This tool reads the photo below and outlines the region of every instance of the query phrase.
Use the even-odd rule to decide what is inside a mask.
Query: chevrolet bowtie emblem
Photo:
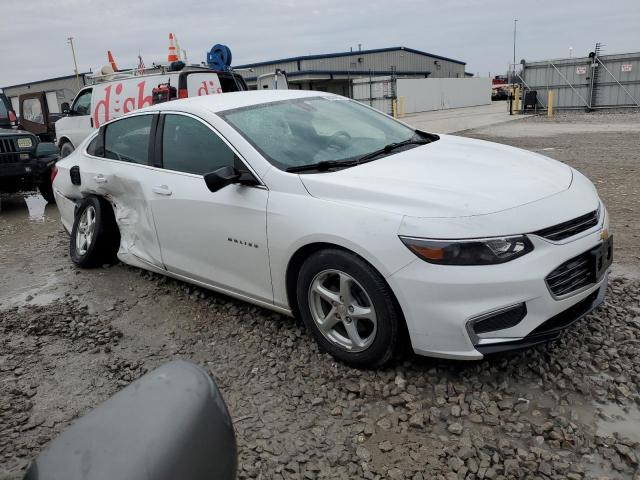
[[[601,234],[600,235],[602,240],[607,240],[609,237],[609,232],[607,228],[604,228],[601,232]]]

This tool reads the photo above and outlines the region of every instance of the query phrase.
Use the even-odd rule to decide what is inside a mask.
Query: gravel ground
[[[600,309],[565,332],[557,342],[525,351],[472,363],[409,357],[378,371],[364,371],[348,368],[319,351],[298,321],[176,281],[121,265],[81,271],[72,266],[67,254],[68,238],[59,225],[55,205],[44,208],[38,197],[3,196],[0,217],[0,413],[0,478],[19,478],[31,458],[73,420],[149,370],[173,358],[185,358],[207,367],[223,392],[235,422],[239,449],[239,478],[286,479],[308,478],[475,479],[539,478],[544,479],[640,479],[640,281],[633,275],[612,277],[608,299]],[[620,220],[614,217],[615,235],[629,239],[618,244],[616,268],[635,273],[633,234],[617,230]],[[533,142],[526,148],[543,149],[552,141],[557,155],[561,139],[541,137],[536,140],[503,136],[504,143]],[[587,144],[576,162],[597,165]],[[609,210],[619,212],[633,204],[618,205],[608,198]],[[635,136],[624,141],[637,144]]]

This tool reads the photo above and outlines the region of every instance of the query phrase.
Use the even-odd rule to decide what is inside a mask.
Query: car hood
[[[441,135],[439,140],[424,146],[417,147],[394,154],[354,167],[332,172],[317,174],[306,174],[299,176],[308,191],[313,197],[378,209],[409,216],[446,218],[489,214],[523,205],[551,196],[569,188],[572,181],[572,169],[559,162],[535,153],[495,143],[447,135]]]

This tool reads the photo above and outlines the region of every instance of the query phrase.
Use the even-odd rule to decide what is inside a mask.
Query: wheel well
[[[69,143],[73,146],[73,143],[66,137],[62,137],[58,142],[58,148],[61,148],[63,144],[68,142]]]
[[[291,258],[287,267],[285,282],[287,297],[290,309],[295,316],[299,318],[299,309],[296,291],[298,274],[305,260],[313,254],[321,250],[328,249],[335,249],[342,250],[351,254],[355,255],[369,265],[377,272],[378,270],[369,262],[355,252],[344,247],[335,244],[319,242],[306,245],[297,250]],[[405,341],[409,340],[408,330],[402,309],[393,291],[385,278],[381,275],[393,297],[398,312],[402,320],[401,327],[402,335]]]

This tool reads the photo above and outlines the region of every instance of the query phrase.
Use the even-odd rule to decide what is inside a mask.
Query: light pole
[[[74,70],[76,78],[77,84],[78,89],[80,89],[80,82],[79,75],[76,58],[75,50],[73,42],[73,37],[68,37],[68,42],[71,47],[72,54],[74,65]]]
[[[516,37],[517,19],[514,19],[514,23],[513,40],[513,60],[514,68],[515,70],[516,58]]]

